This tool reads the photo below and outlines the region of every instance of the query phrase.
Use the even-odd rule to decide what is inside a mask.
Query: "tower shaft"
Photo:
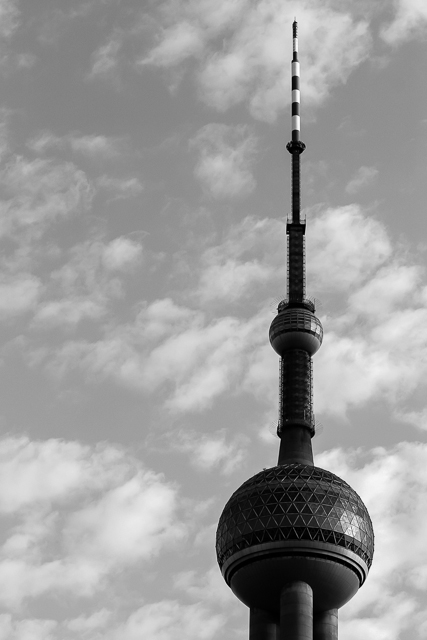
[[[314,416],[312,406],[312,362],[311,358],[320,346],[323,334],[320,322],[314,314],[314,305],[306,299],[305,280],[305,220],[301,220],[301,184],[300,157],[306,146],[300,139],[300,67],[298,57],[298,42],[297,25],[296,20],[293,24],[293,39],[292,78],[291,82],[292,92],[291,116],[292,120],[292,139],[286,146],[292,158],[291,175],[291,213],[287,222],[288,253],[287,258],[287,292],[288,298],[279,304],[278,313],[270,328],[270,340],[274,349],[281,357],[280,370],[278,435],[281,439],[279,458],[279,464],[290,462],[299,462],[313,465],[311,438],[314,434]]]

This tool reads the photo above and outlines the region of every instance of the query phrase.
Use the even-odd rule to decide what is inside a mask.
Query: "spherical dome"
[[[220,518],[217,533],[217,558],[224,577],[236,595],[248,606],[277,611],[281,588],[293,580],[302,580],[311,585],[314,593],[314,607],[320,610],[340,607],[352,597],[364,581],[372,562],[374,540],[372,524],[366,508],[358,495],[349,485],[329,471],[303,464],[290,463],[262,471],[244,483],[232,496],[226,505]]]
[[[309,310],[305,308],[299,308],[287,307],[280,311],[273,320],[270,327],[269,336],[271,344],[274,350],[281,356],[290,349],[302,349],[308,352],[312,356],[317,352],[321,345],[323,337],[323,329],[319,319]]]

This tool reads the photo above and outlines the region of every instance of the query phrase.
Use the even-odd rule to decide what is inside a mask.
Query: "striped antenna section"
[[[297,22],[295,19],[292,26],[293,28],[293,57],[291,65],[292,69],[292,141],[300,141],[300,65],[298,59],[298,43]]]

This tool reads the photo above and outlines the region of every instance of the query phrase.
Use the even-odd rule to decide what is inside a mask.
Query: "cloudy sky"
[[[276,463],[278,360],[268,343],[268,329],[278,301],[286,294],[285,222],[290,203],[289,157],[291,21],[298,17],[302,74],[303,204],[307,216],[308,294],[316,299],[325,331],[324,345],[315,358],[316,462],[342,476],[361,494],[371,513],[376,533],[376,554],[368,583],[340,613],[340,640],[419,640],[427,636],[427,293],[425,208],[427,176],[427,3],[419,0],[0,0],[0,509],[1,513],[0,640],[246,640],[248,611],[230,594],[217,569],[214,551],[215,526],[227,498],[249,476]]]

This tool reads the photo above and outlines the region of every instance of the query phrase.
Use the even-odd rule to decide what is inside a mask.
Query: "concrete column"
[[[249,640],[278,640],[278,629],[277,620],[268,612],[258,609],[254,609],[250,608]]]
[[[314,631],[313,640],[338,640],[338,609],[332,609],[324,612],[319,612],[314,615]]]
[[[284,587],[281,593],[280,604],[280,640],[313,640],[313,593],[311,588],[306,582],[298,581]]]
[[[311,438],[311,435],[307,427],[301,426],[291,425],[284,427],[280,435],[281,441],[279,451],[278,465],[283,465],[287,463],[294,462],[314,466]]]

